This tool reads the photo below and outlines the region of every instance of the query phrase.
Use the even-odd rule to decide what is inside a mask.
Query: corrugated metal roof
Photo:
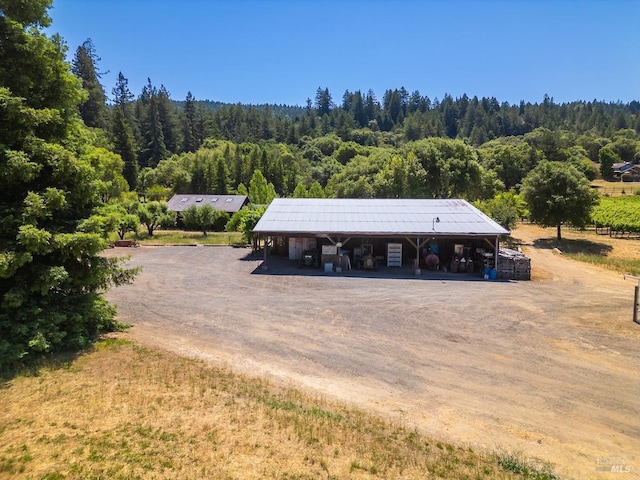
[[[466,201],[459,199],[302,199],[280,198],[273,200],[253,231],[257,233],[276,235],[308,234],[315,235],[335,234],[372,236],[376,235],[447,236],[464,235],[492,236],[505,234],[509,232]]]
[[[168,209],[172,211],[181,212],[193,205],[199,207],[206,204],[210,205],[216,209],[230,213],[234,213],[240,210],[247,200],[247,196],[243,195],[216,195],[194,194],[176,194],[167,202]]]

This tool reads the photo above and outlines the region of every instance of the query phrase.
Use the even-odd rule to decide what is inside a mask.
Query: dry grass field
[[[520,456],[503,453],[492,455],[477,453],[472,448],[459,446],[428,438],[415,431],[337,403],[307,396],[294,389],[277,387],[260,379],[247,377],[191,359],[138,346],[114,335],[96,344],[94,351],[40,369],[36,375],[22,376],[6,382],[0,392],[0,478],[55,479],[234,479],[265,478],[287,480],[351,478],[417,479],[430,478],[458,479],[555,478],[544,465],[531,463]]]

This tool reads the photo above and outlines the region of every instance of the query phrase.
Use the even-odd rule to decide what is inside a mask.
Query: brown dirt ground
[[[250,256],[250,250],[227,247],[147,247],[110,250],[109,255],[132,254],[130,264],[145,267],[134,283],[111,290],[106,297],[118,306],[121,320],[133,324],[127,335],[141,343],[200,358],[351,404],[399,421],[441,439],[488,449],[515,451],[555,463],[563,475],[578,478],[612,478],[598,471],[612,462],[626,462],[637,476],[640,471],[640,326],[631,322],[634,282],[616,274],[563,257],[538,239],[550,237],[556,232],[525,225],[512,232],[532,259],[533,281],[513,282],[490,282],[461,274],[412,276],[404,273],[330,274],[298,269],[284,261],[272,262],[268,271],[260,269],[261,258]],[[629,252],[640,255],[640,241],[626,240]]]

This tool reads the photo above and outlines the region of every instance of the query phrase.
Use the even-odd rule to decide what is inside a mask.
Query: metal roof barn
[[[253,230],[255,234],[270,235],[355,236],[432,236],[480,236],[484,237],[505,235],[509,232],[465,200],[457,199],[302,199],[280,198],[272,201],[266,211]]]
[[[407,242],[415,248],[417,267],[420,260],[420,250],[429,242],[439,239],[449,241],[459,239],[476,240],[488,244],[494,252],[499,252],[499,236],[510,234],[507,230],[465,200],[459,199],[312,199],[281,198],[273,200],[253,230],[255,248],[258,236],[268,242],[270,238],[295,237],[325,239],[339,249],[353,239],[394,239]],[[264,269],[267,261],[267,248],[264,248]],[[497,270],[497,254],[495,254],[495,266]]]

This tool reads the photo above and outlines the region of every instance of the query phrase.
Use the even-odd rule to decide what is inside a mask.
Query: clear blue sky
[[[196,98],[227,102],[304,105],[307,98],[314,99],[317,87],[328,88],[337,104],[346,90],[374,91],[380,100],[385,90],[403,87],[440,100],[445,94],[495,97],[502,102],[541,102],[545,93],[559,103],[577,100],[629,101],[640,100],[640,0],[577,0],[395,1],[237,0],[55,0],[50,12],[53,22],[50,31],[61,34],[68,46],[70,57],[84,40],[91,37],[98,53],[106,93],[109,97],[119,70],[128,78],[131,91],[137,96],[149,77],[155,86],[165,85],[174,100],[183,100],[189,89]]]

